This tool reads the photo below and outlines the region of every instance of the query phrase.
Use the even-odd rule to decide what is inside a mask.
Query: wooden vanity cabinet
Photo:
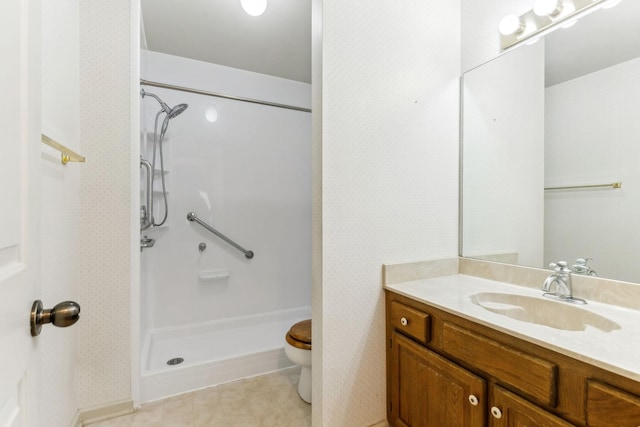
[[[612,426],[629,427],[640,426],[640,397],[620,390],[597,381],[589,381],[587,389],[587,419],[589,427],[608,427]]]
[[[386,290],[387,378],[387,419],[392,427],[572,427],[640,427],[640,383],[446,312]]]
[[[393,416],[392,425],[399,427],[436,427],[455,426],[466,427],[483,426],[486,418],[484,403],[486,398],[486,382],[481,378],[452,363],[446,359],[405,337],[393,331],[391,354],[392,361],[390,408],[389,413]]]
[[[574,425],[548,412],[499,386],[495,385],[493,388],[493,396],[491,401],[490,418],[490,427],[511,427],[515,426],[522,427],[573,427]]]

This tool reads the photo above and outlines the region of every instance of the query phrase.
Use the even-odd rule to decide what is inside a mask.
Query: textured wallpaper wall
[[[78,226],[80,219],[80,176],[83,165],[77,164],[62,165],[58,151],[41,144],[42,150],[40,168],[41,178],[40,244],[41,256],[41,293],[39,297],[47,309],[64,300],[79,300],[79,277],[77,263],[79,257]],[[42,59],[41,63],[42,101],[42,132],[61,142],[75,151],[82,153],[82,147],[79,140],[79,77],[78,0],[51,0],[42,3]],[[40,373],[41,377],[39,407],[41,420],[46,420],[48,425],[63,426],[69,425],[78,407],[77,379],[75,373],[78,360],[79,329],[77,325],[70,328],[45,327],[37,340]]]
[[[384,315],[381,270],[382,263],[404,260],[453,256],[457,255],[458,186],[458,80],[460,69],[460,6],[458,2],[419,1],[395,2],[346,2],[327,0],[322,2],[322,48],[314,50],[314,60],[321,59],[321,92],[314,86],[315,124],[315,165],[321,164],[321,172],[316,174],[315,191],[321,184],[321,200],[315,203],[316,220],[321,213],[322,222],[314,221],[316,237],[321,226],[321,242],[315,241],[314,247],[322,265],[315,270],[314,309],[314,350],[321,352],[321,366],[314,365],[313,426],[367,426],[385,420],[386,414]],[[316,124],[319,116],[322,122],[321,128]]]
[[[130,227],[131,155],[130,121],[131,73],[131,8],[135,3],[128,0],[98,0],[80,3],[80,138],[87,161],[82,167],[81,189],[82,203],[80,223],[80,302],[82,306],[82,319],[78,325],[80,332],[80,354],[78,376],[79,408],[105,404],[130,398],[131,363],[130,314],[131,259],[130,242],[132,234]]]

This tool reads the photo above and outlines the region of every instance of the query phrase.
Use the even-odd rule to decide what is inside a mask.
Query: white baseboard
[[[133,413],[135,410],[132,400],[128,399],[128,400],[117,401],[102,405],[79,409],[76,413],[69,427],[81,427],[91,423],[97,422],[116,417]]]
[[[386,420],[380,422],[370,426],[368,427],[390,427],[390,426]]]
[[[72,420],[69,425],[71,427],[81,427],[82,425],[80,421],[80,412],[78,411],[76,411]]]

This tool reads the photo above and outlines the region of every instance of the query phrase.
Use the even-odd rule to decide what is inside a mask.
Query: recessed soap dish
[[[216,270],[205,270],[199,272],[199,280],[219,280],[228,278],[230,275],[230,271],[222,269]]]

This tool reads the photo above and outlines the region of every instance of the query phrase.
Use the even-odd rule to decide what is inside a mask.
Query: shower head
[[[170,120],[181,114],[183,112],[188,108],[188,104],[179,104],[174,107],[167,112],[162,124],[161,130],[161,134],[163,137],[168,127],[169,120]]]
[[[171,119],[179,115],[183,112],[188,108],[188,104],[179,104],[174,107],[167,113],[169,118]]]
[[[167,112],[162,124],[161,130],[161,134],[163,137],[168,127],[169,121],[179,115],[187,109],[189,105],[182,103],[184,104],[179,104],[174,107]]]
[[[146,92],[144,89],[141,89],[140,93],[143,99],[146,96],[150,96],[157,100],[161,106],[161,110],[165,112],[170,120],[185,111],[188,106],[187,104],[180,104],[172,108],[171,108],[156,95],[151,93]]]

